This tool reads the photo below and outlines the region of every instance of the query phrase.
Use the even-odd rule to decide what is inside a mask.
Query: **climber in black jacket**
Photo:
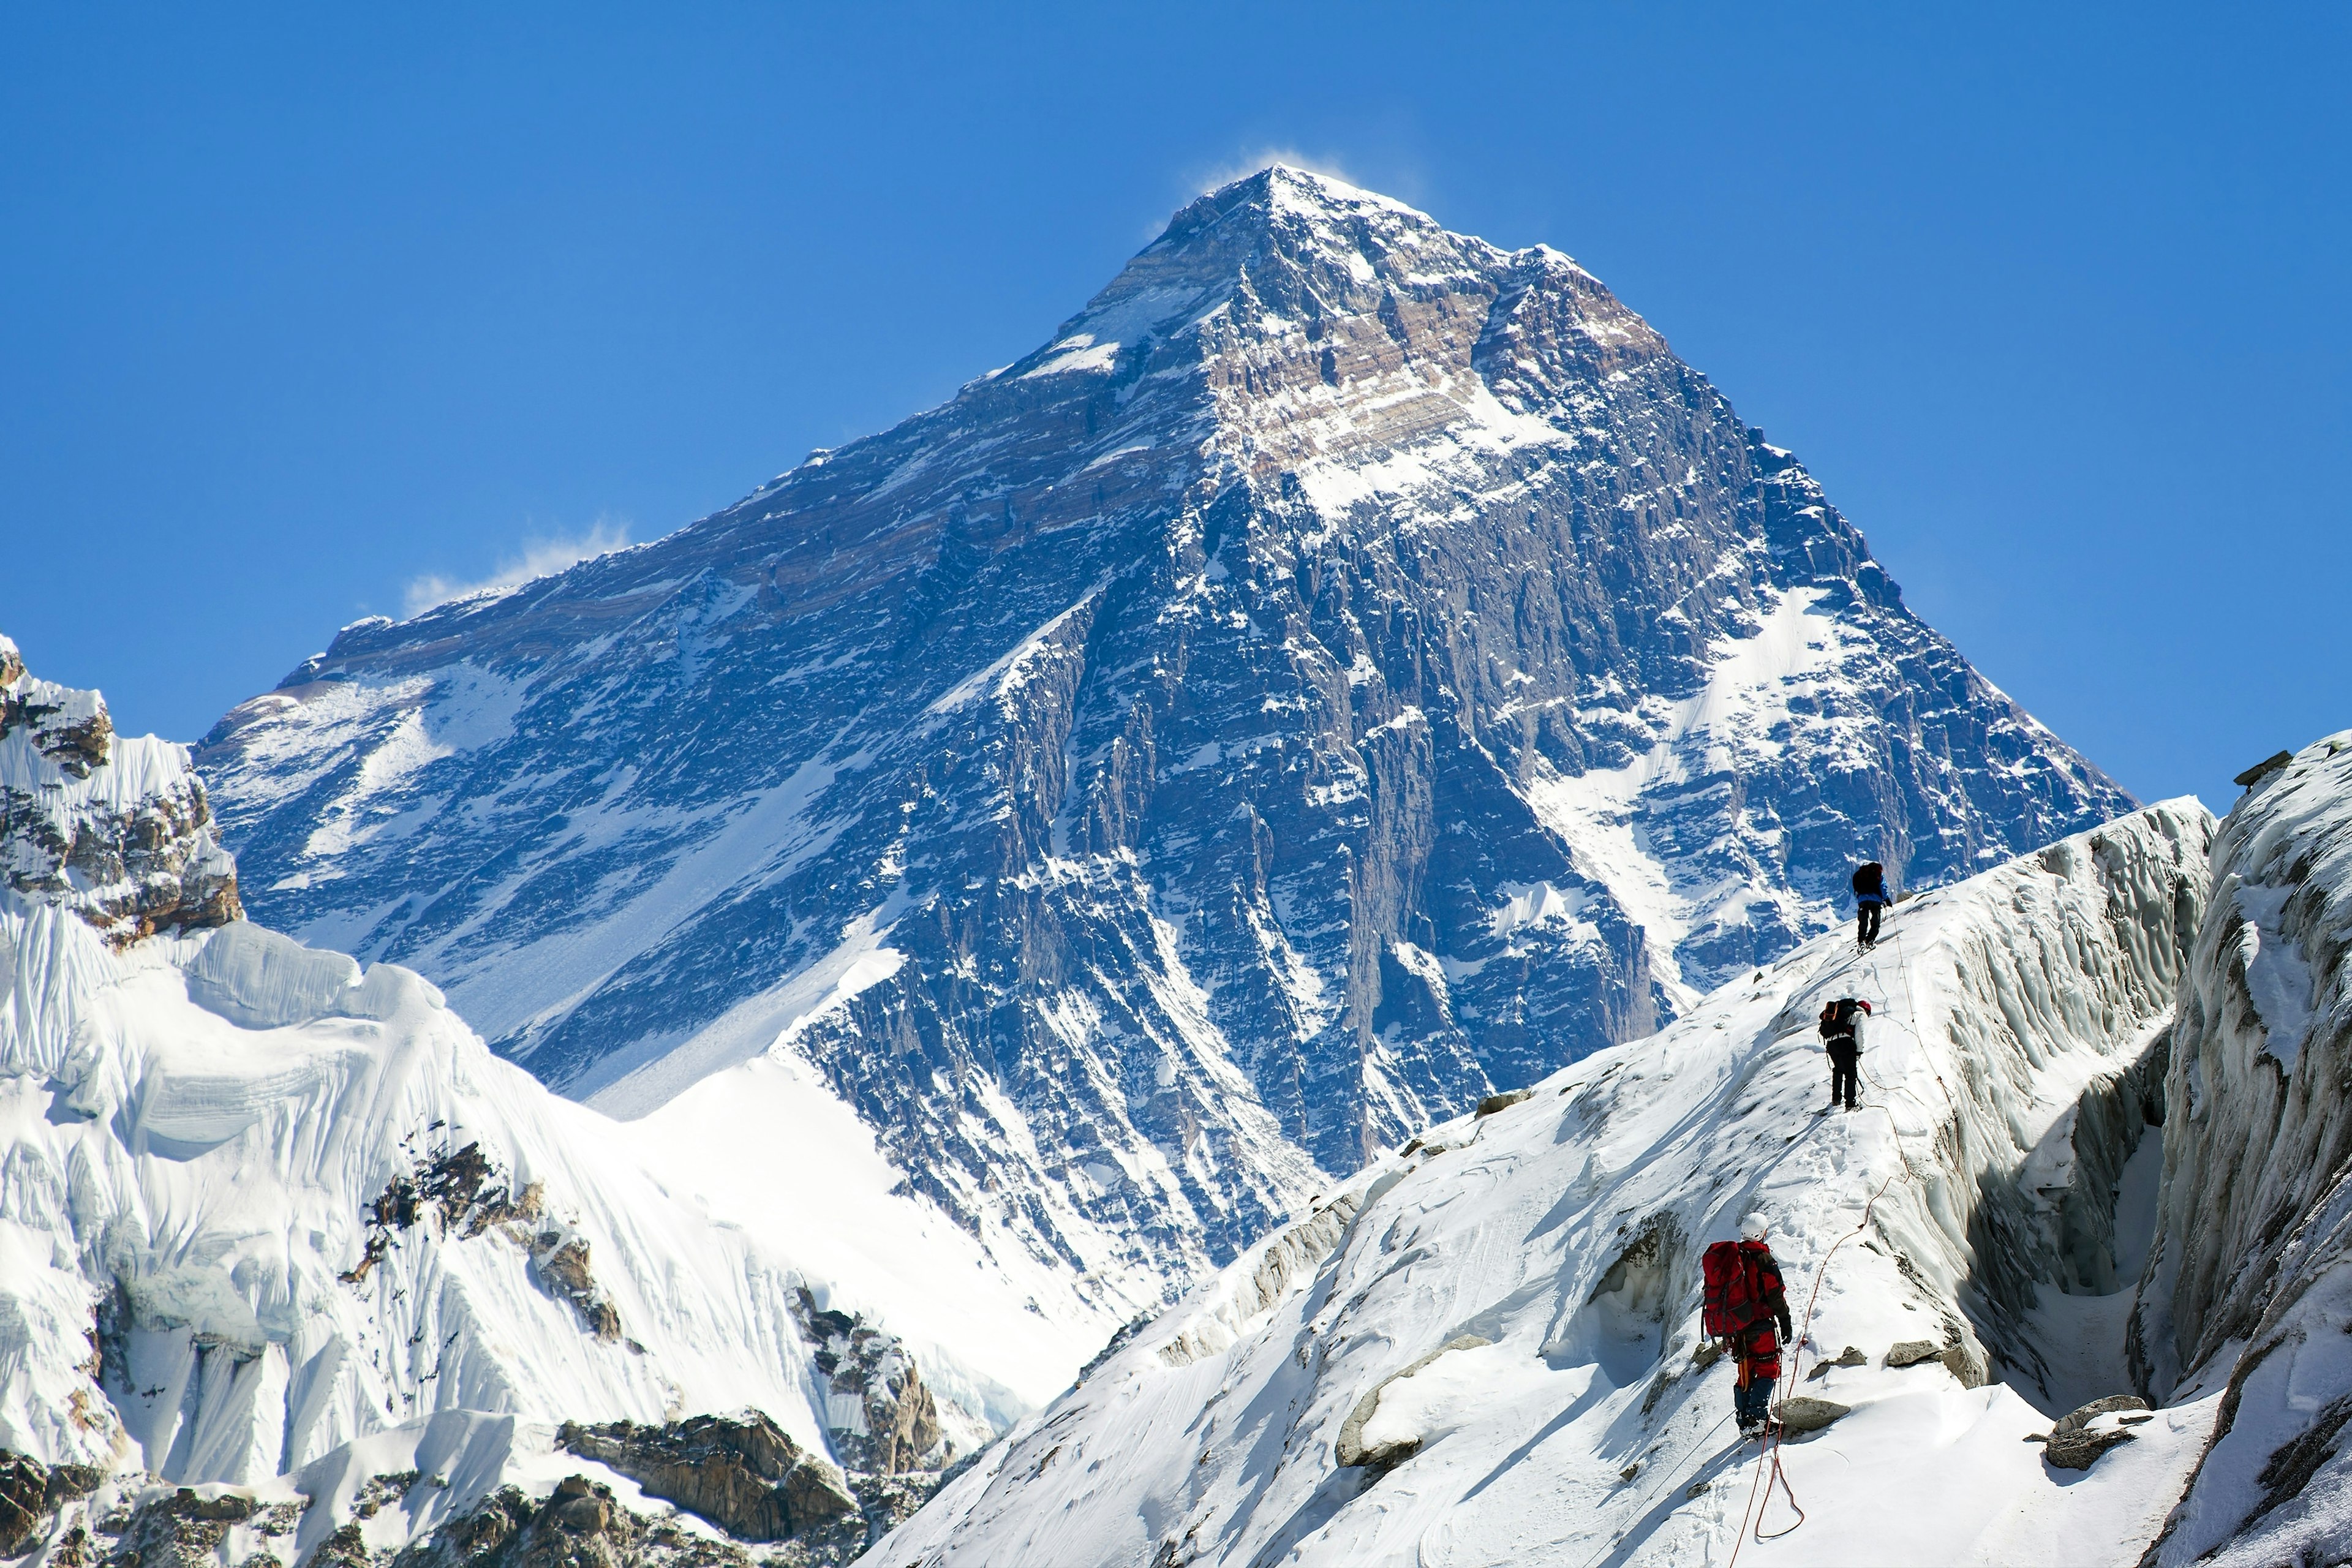
[[[1832,1064],[1832,1092],[1828,1110],[1836,1110],[1842,1100],[1847,1111],[1856,1109],[1861,1020],[1874,1013],[1869,1002],[1846,996],[1825,1004],[1818,1026]]]
[[[1878,936],[1882,911],[1892,900],[1885,891],[1883,865],[1872,860],[1860,866],[1853,875],[1852,887],[1856,901],[1858,943],[1864,948],[1873,947]]]

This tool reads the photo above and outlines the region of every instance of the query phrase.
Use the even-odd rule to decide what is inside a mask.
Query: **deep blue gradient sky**
[[[619,530],[650,539],[737,498],[805,453],[884,426],[1040,343],[1195,191],[1284,152],[1506,245],[1548,241],[1580,258],[1823,480],[1927,617],[2045,721],[2145,797],[2193,790],[2221,809],[2243,764],[2352,722],[2347,605],[2352,569],[2352,7],[1398,6],[1360,4],[972,12],[961,7],[318,8],[9,7],[0,18],[0,625],[51,678],[104,687],[123,727],[192,739],[365,612],[400,613],[417,579],[482,580],[541,542]]]

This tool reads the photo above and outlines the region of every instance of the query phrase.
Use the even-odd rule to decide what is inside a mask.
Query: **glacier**
[[[2111,1197],[2116,1169],[2169,1135],[2144,1116],[2209,896],[2210,815],[2189,800],[2152,807],[1898,906],[1876,951],[1827,935],[1715,991],[1657,1036],[1601,1051],[1380,1158],[1268,1243],[1232,1265],[1015,1431],[862,1561],[877,1568],[950,1568],[956,1564],[1586,1564],[1685,1562],[1913,1563],[2131,1563],[2156,1539],[2216,1425],[2221,1384],[2190,1381],[2153,1414],[2091,1417],[2105,1451],[2085,1472],[2046,1464],[2041,1441],[2079,1402],[2050,1337],[2056,1301],[2129,1306],[2114,1258],[2147,1241],[2084,1219]],[[1785,1392],[1844,1411],[1768,1453],[1731,1433],[1728,1365],[1710,1363],[1697,1331],[1698,1254],[1752,1211],[1766,1215],[1802,1332]],[[1823,1114],[1828,1072],[1813,1024],[1826,999],[1871,999],[1861,1110]],[[2098,1395],[2130,1395],[2119,1314],[2105,1312],[2115,1335],[2095,1352]]]
[[[2211,1562],[2236,1567],[2352,1558],[2352,1468],[2340,1437],[2352,1406],[2352,731],[2309,744],[2252,786],[2221,826],[2213,853],[2213,901],[2182,986],[2165,1092],[2175,1112],[2165,1139],[2160,1226],[2131,1321],[2134,1370],[2160,1396],[2222,1379],[2224,1392],[2214,1436],[2149,1565]]]
[[[889,430],[812,457],[734,505],[664,538],[394,622],[369,618],[218,724],[197,754],[254,915],[311,943],[425,973],[503,1055],[572,1098],[653,1124],[703,1085],[756,1126],[819,1085],[869,1129],[881,1160],[1006,1277],[1044,1277],[1037,1303],[1085,1352],[1427,1125],[1675,1018],[1704,994],[1830,928],[1853,860],[1881,859],[1909,889],[1948,883],[2129,809],[2134,802],[1925,626],[1822,489],[1587,269],[1549,247],[1501,249],[1373,193],[1278,165],[1195,201],[1041,348]]]

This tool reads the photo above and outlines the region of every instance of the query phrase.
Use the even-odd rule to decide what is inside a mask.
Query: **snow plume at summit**
[[[444,604],[504,591],[562,571],[577,563],[625,547],[629,543],[627,525],[601,519],[583,534],[528,538],[520,553],[500,560],[490,574],[474,582],[460,582],[435,573],[418,576],[406,584],[404,600],[411,616]]]
[[[1701,994],[1829,928],[1853,858],[1883,860],[1901,889],[1948,883],[2128,809],[2128,798],[1925,626],[1797,458],[1768,442],[1603,283],[1555,249],[1503,250],[1339,181],[1276,165],[1202,196],[1034,352],[890,430],[825,453],[669,537],[395,624],[364,622],[215,727],[198,756],[256,916],[318,942],[420,970],[509,1058],[569,1096],[659,1125],[695,1101],[776,1126],[804,1089],[848,1110],[916,1200],[950,1217],[1008,1268],[1054,1277],[1041,1308],[1098,1337],[1239,1251],[1417,1130],[1681,1016]]]

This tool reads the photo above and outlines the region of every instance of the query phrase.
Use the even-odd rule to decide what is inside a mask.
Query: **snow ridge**
[[[1792,1534],[1744,1543],[1742,1563],[2130,1562],[2153,1538],[2213,1422],[2216,1396],[2158,1414],[2085,1477],[2051,1468],[2022,1437],[2050,1430],[2024,1316],[2038,1292],[2082,1289],[2049,1146],[2074,1139],[2078,1112],[2140,1067],[2167,1020],[2204,897],[2210,817],[2187,800],[2154,807],[1900,906],[1875,953],[1827,936],[1711,994],[1660,1035],[1599,1052],[1535,1084],[1532,1098],[1441,1124],[1353,1178],[1324,1208],[1234,1264],[1013,1434],[862,1561],[877,1565],[1444,1564],[1724,1560],[1753,1518],[1758,1452],[1730,1441],[1728,1370],[1697,1354],[1698,1255],[1750,1211],[1765,1214],[1810,1336],[1797,1391],[1848,1408],[1826,1431],[1785,1445],[1780,1461],[1810,1519]],[[1818,1116],[1827,1075],[1812,1024],[1824,1001],[1846,994],[1873,999],[1864,1111]],[[1265,1289],[1270,1268],[1312,1244],[1322,1257]]]

